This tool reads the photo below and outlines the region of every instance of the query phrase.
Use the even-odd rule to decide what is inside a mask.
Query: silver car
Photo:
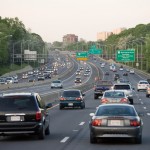
[[[101,104],[118,103],[123,103],[128,104],[129,102],[128,98],[123,91],[117,90],[108,90],[106,91],[105,91],[100,101],[101,101]]]
[[[52,80],[51,87],[52,88],[63,88],[63,84],[61,80],[54,80],[53,82]]]
[[[126,138],[133,139],[135,143],[140,144],[142,143],[142,131],[143,123],[141,119],[137,113],[133,105],[125,104],[108,104],[106,105],[100,105],[97,109],[95,113],[96,114],[92,113],[89,115],[92,116],[89,126],[90,126],[90,142],[92,143],[96,143],[98,138],[102,139],[105,138]]]

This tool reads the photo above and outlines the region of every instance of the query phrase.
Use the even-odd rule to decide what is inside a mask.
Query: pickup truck
[[[110,90],[113,85],[113,83],[111,81],[107,80],[100,80],[95,83],[94,92],[94,99],[98,99],[99,96],[103,96],[103,94],[106,90]]]

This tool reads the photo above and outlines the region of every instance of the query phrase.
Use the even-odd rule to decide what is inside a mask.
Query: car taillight
[[[122,98],[121,101],[123,103],[127,103],[127,99],[126,98]]]
[[[61,101],[66,99],[63,97],[60,98]]]
[[[140,126],[140,122],[136,120],[131,120],[130,122],[130,126],[135,126],[133,127]]]
[[[101,126],[102,122],[102,120],[100,119],[96,119],[92,120],[92,124],[91,122],[92,126]]]
[[[79,98],[76,98],[76,100],[81,100],[81,97],[77,97]]]
[[[109,101],[105,98],[103,98],[102,100],[101,98],[101,103],[107,103]]]
[[[37,111],[36,114],[36,120],[39,121],[41,120],[42,116],[41,111]]]

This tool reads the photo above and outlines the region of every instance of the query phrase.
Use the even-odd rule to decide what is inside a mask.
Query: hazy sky
[[[110,31],[117,28],[122,27],[130,28],[134,27],[138,24],[145,24],[150,23],[150,0],[0,0],[0,16],[5,17],[9,17],[13,18],[18,17],[23,23],[26,27],[26,29],[30,28],[32,32],[34,32],[38,34],[42,37],[44,41],[49,42],[58,41],[62,41],[63,35],[68,34],[75,34],[79,36],[79,38],[83,38],[88,41],[91,40],[96,40],[97,32]]]

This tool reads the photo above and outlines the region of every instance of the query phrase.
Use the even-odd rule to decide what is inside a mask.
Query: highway
[[[65,78],[62,78],[64,86],[64,89],[73,88],[78,88],[82,89],[85,94],[85,109],[81,109],[75,108],[77,109],[67,108],[59,111],[59,104],[58,97],[55,97],[56,100],[52,108],[49,109],[49,113],[51,118],[50,127],[51,132],[50,136],[46,136],[45,140],[39,140],[34,136],[20,136],[0,137],[0,148],[2,149],[9,150],[13,149],[18,150],[34,150],[32,149],[40,150],[45,149],[43,150],[48,150],[52,149],[57,150],[100,150],[98,149],[105,150],[140,150],[142,149],[149,150],[150,144],[149,140],[150,138],[149,125],[150,127],[150,98],[146,98],[145,92],[143,91],[137,92],[136,87],[138,81],[142,79],[146,79],[147,77],[137,72],[133,75],[132,73],[127,76],[123,76],[124,71],[119,71],[119,65],[116,72],[120,74],[121,78],[125,78],[129,80],[135,89],[134,100],[134,105],[138,112],[142,114],[142,118],[144,123],[143,132],[143,140],[142,144],[138,145],[127,139],[110,139],[104,140],[95,144],[90,144],[89,133],[89,122],[90,118],[89,114],[95,112],[96,108],[100,103],[98,99],[96,101],[94,98],[93,84],[95,79],[99,73],[102,79],[113,80],[114,72],[109,70],[109,64],[107,63],[104,68],[101,68],[99,60],[95,61],[91,60],[88,63],[91,69],[91,76],[87,77],[82,76],[82,84],[75,85],[74,81],[75,77],[75,73],[79,66],[78,62],[75,61],[75,70]],[[45,85],[26,88],[20,89],[15,89],[14,92],[21,91],[34,91],[38,92],[42,95],[47,94],[51,95],[51,93],[55,92],[59,93],[62,89],[50,89],[49,85],[45,84]],[[107,70],[111,75],[103,75]],[[4,92],[12,92],[13,90],[11,89]]]

